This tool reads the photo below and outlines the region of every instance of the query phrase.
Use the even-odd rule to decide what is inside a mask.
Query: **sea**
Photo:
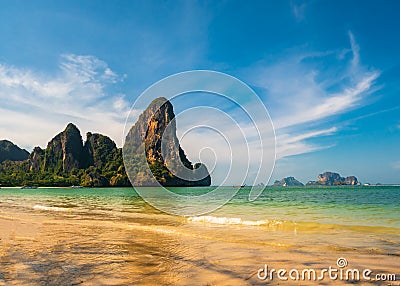
[[[267,187],[260,196],[253,202],[248,201],[249,187],[241,188],[233,199],[223,206],[215,211],[205,215],[180,218],[184,220],[214,224],[246,224],[250,225],[267,226],[272,223],[281,224],[295,224],[309,223],[324,225],[339,225],[353,227],[382,227],[400,229],[400,186],[358,186],[351,187]],[[130,214],[151,214],[155,218],[159,215],[166,215],[147,203],[137,194],[133,188],[46,188],[30,189],[8,188],[3,187],[0,191],[0,208],[9,207],[23,211],[27,209],[39,212],[63,212],[83,218],[87,216],[106,215],[111,218],[122,218]],[[173,192],[183,195],[194,196],[198,194],[203,194],[214,189],[213,187],[191,187],[189,188],[168,188]],[[201,202],[205,204],[210,202]]]

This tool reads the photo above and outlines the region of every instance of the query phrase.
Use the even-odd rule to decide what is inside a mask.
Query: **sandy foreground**
[[[240,226],[217,226],[184,222],[156,221],[143,219],[127,220],[100,218],[84,219],[69,214],[33,210],[26,213],[19,213],[9,209],[1,209],[0,214],[0,285],[199,285],[307,285],[311,284],[328,285],[356,284],[363,285],[399,285],[400,254],[398,237],[380,233],[356,232],[345,229],[325,230],[323,234],[319,231],[313,230],[302,231],[262,229],[258,227]],[[323,280],[282,281],[275,276],[272,281],[268,278],[264,280],[258,278],[257,272],[267,264],[269,269],[297,269],[301,272],[305,268],[319,271],[330,266],[338,268],[336,260],[340,257],[345,258],[349,264],[344,269],[357,268],[361,271],[367,268],[373,271],[372,278],[376,273],[397,274],[396,281],[358,281],[332,280],[326,275]]]

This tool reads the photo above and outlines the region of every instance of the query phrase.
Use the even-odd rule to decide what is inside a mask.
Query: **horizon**
[[[323,170],[330,170],[345,176],[355,175],[361,182],[370,183],[398,184],[400,172],[400,104],[398,79],[400,74],[400,40],[395,36],[400,27],[396,12],[400,6],[396,0],[379,6],[376,1],[365,1],[361,10],[358,3],[291,1],[276,3],[255,2],[250,5],[240,2],[209,3],[197,2],[133,2],[120,4],[73,1],[58,2],[40,1],[34,3],[12,1],[2,3],[0,35],[7,44],[0,46],[0,137],[30,151],[36,146],[43,147],[71,121],[78,127],[82,134],[89,132],[107,135],[121,148],[123,129],[130,107],[144,90],[164,77],[187,70],[214,70],[235,76],[250,86],[262,100],[269,112],[275,127],[278,159],[269,184],[291,175],[302,182],[313,180],[309,174],[317,175]],[[197,162],[199,145],[189,138],[182,141],[182,146],[191,161]],[[183,107],[198,105],[207,99],[194,96],[177,101],[176,114],[184,111]],[[185,126],[178,126],[178,138]],[[371,24],[371,13],[376,20]]]

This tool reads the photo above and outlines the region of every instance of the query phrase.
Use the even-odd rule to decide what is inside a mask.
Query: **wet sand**
[[[400,262],[399,237],[392,233],[361,231],[338,227],[321,231],[315,228],[301,229],[285,228],[277,226],[267,228],[258,226],[234,225],[218,225],[199,222],[192,222],[182,218],[159,214],[155,216],[142,214],[138,216],[80,215],[61,211],[55,212],[34,209],[23,211],[10,208],[1,208],[0,216],[0,285],[215,285],[291,285],[328,284],[391,285],[399,285],[399,282],[333,281],[327,278],[321,281],[282,281],[276,278],[262,281],[257,276],[257,271],[266,264],[271,268],[297,269],[312,268],[316,270],[336,266],[336,261],[340,256],[347,259],[349,268],[370,269],[375,273],[395,273],[400,282],[399,269]]]

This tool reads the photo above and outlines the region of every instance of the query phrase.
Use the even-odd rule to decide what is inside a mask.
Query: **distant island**
[[[131,185],[125,170],[123,159],[122,148],[118,148],[113,140],[104,135],[90,132],[86,133],[86,139],[84,143],[79,129],[73,124],[69,123],[64,130],[49,141],[46,148],[35,147],[31,153],[6,140],[0,141],[0,186],[69,186],[100,187],[117,186],[122,187]],[[135,173],[133,180],[135,186],[145,186],[154,184],[147,173],[146,160],[156,180],[161,184],[167,186],[210,186],[211,178],[205,166],[199,163],[194,165],[188,160],[176,137],[176,129],[174,123],[169,130],[170,134],[165,143],[170,157],[174,160],[180,160],[187,170],[192,170],[194,178],[199,177],[199,181],[193,180],[187,181],[177,177],[169,171],[161,154],[161,138],[167,126],[175,117],[172,104],[164,98],[158,98],[151,103],[128,133],[126,140],[131,156],[128,156],[129,166]],[[143,154],[144,159],[134,161]],[[139,139],[143,140],[141,145]]]
[[[358,179],[354,176],[343,177],[339,174],[334,172],[325,172],[318,175],[317,181],[309,181],[305,186],[337,186],[344,185],[353,186],[360,185]],[[276,180],[272,186],[279,187],[300,187],[305,185],[293,177],[287,177],[280,180]]]
[[[305,185],[293,177],[287,177],[280,180],[276,180],[273,185],[274,186],[285,187],[292,186],[301,187]]]
[[[346,185],[350,185],[354,186],[359,184],[358,179],[354,176],[349,176],[345,178],[340,176],[340,174],[333,172],[326,172],[322,174],[317,175],[319,176],[318,177],[317,181],[311,181],[307,183],[307,186],[316,186],[320,185],[331,186]]]

